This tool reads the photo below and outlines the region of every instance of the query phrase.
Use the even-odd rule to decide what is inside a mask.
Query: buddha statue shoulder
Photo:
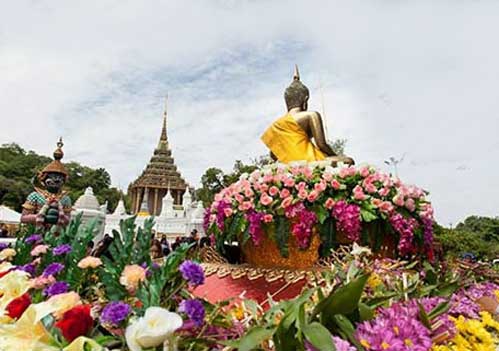
[[[301,82],[297,66],[296,65],[292,83],[286,88],[284,96],[287,108],[287,113],[272,123],[272,124],[264,133],[261,138],[270,151],[271,157],[275,160],[284,163],[289,163],[295,161],[305,161],[309,162],[318,161],[329,160],[333,166],[338,162],[342,162],[348,164],[354,164],[353,158],[337,155],[328,143],[325,132],[322,116],[317,111],[308,111],[309,89]]]
[[[40,186],[34,186],[34,191],[29,194],[23,205],[23,209],[21,219],[22,223],[34,224],[38,227],[49,228],[52,226],[64,227],[69,223],[72,206],[70,197],[63,191],[63,187],[68,177],[68,173],[61,161],[63,156],[62,145],[63,147],[62,139],[60,139],[54,152],[54,160],[50,163],[37,175],[37,179]]]

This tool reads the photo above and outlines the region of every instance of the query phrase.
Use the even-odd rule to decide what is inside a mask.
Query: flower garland
[[[366,230],[375,237],[384,238],[388,235],[395,239],[399,255],[403,256],[416,253],[423,253],[432,259],[433,227],[433,209],[426,197],[427,193],[418,187],[404,184],[397,178],[381,172],[370,166],[353,166],[333,168],[322,163],[289,166],[277,164],[256,170],[250,174],[243,174],[238,181],[229,186],[216,195],[212,204],[206,211],[204,219],[205,231],[221,243],[236,239],[243,243],[249,236],[255,245],[259,245],[264,235],[273,235],[267,228],[273,223],[277,223],[280,217],[290,221],[290,232],[301,249],[307,249],[310,244],[314,227],[324,225],[332,222],[336,232],[343,235],[351,242],[367,244],[365,234]],[[333,241],[329,240],[321,244],[327,246],[325,252],[329,252]],[[375,238],[371,243],[381,241]]]

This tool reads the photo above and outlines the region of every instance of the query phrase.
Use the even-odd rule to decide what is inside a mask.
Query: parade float
[[[23,218],[26,226],[14,246],[0,248],[0,349],[5,351],[194,350],[362,351],[495,350],[499,339],[497,274],[480,264],[446,263],[435,259],[432,233],[433,211],[426,192],[368,166],[354,166],[352,158],[335,155],[325,141],[320,114],[306,111],[309,90],[300,83],[297,73],[286,93],[288,112],[267,130],[262,139],[279,162],[246,175],[219,193],[206,213],[205,226],[214,246],[201,251],[186,243],[162,261],[152,261],[149,252],[154,219],[145,220],[143,227],[136,228],[133,217],[122,222],[107,250],[90,250],[94,227],[81,225],[80,216],[67,222],[63,186],[66,176],[60,162],[63,152],[57,152],[55,161],[40,177],[43,187],[28,197]]]

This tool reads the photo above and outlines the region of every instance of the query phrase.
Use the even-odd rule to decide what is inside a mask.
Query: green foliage
[[[39,155],[32,151],[27,151],[15,143],[0,145],[0,203],[12,208],[20,212],[23,204],[26,198],[33,189],[33,181],[37,174],[52,160],[50,157]],[[121,196],[125,196],[118,189],[110,186],[111,182],[109,173],[104,168],[93,169],[75,162],[69,162],[64,165],[69,172],[69,177],[65,187],[69,194],[73,203],[81,195],[87,187],[91,186],[100,203],[108,202],[108,209],[110,210],[115,208]]]
[[[465,253],[472,253],[481,259],[494,259],[499,257],[499,218],[494,218],[471,216],[460,223],[453,229],[445,228],[436,224],[434,230],[436,239],[441,243],[443,251],[448,257],[459,257]]]
[[[203,202],[204,207],[208,207],[213,201],[214,196],[224,188],[238,180],[242,174],[252,172],[256,169],[264,165],[271,163],[273,161],[267,156],[261,156],[251,160],[251,164],[244,164],[241,160],[236,160],[234,164],[233,169],[230,173],[224,173],[221,169],[213,167],[207,169],[201,178],[201,188],[197,189],[196,194],[196,198]]]

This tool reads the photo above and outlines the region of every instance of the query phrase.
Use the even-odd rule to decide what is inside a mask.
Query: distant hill
[[[32,181],[39,171],[53,159],[43,155],[39,155],[33,151],[27,151],[14,142],[9,144],[4,144],[0,146],[0,203],[20,212],[22,209],[22,205],[27,196],[33,189]],[[69,195],[74,203],[78,197],[82,195],[87,186],[91,186],[100,203],[108,202],[108,209],[113,210],[116,206],[121,194],[117,188],[111,187],[111,179],[109,173],[103,168],[94,169],[80,164],[76,162],[69,162],[64,164],[69,173],[69,178],[66,184],[65,189],[69,191]]]

